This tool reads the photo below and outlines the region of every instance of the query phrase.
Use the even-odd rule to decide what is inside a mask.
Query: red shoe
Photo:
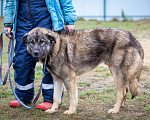
[[[22,106],[16,99],[15,101],[11,101],[10,104],[11,107],[18,107]],[[23,102],[23,101],[22,100],[22,102]]]
[[[45,110],[50,109],[51,109],[51,108],[53,104],[49,102],[44,102],[44,103],[37,105],[37,109]]]

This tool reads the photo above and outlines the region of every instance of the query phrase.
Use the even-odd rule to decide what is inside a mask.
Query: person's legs
[[[26,48],[25,44],[22,44],[22,37],[33,28],[32,23],[31,23],[29,14],[27,14],[28,10],[28,8],[27,3],[23,2],[23,0],[21,0],[21,3],[18,9],[17,19],[16,36],[15,54],[15,55],[13,59],[14,76],[15,84],[15,91],[17,95],[20,99],[21,101],[29,103],[32,101],[34,94],[34,70],[36,63],[37,59],[33,58],[28,52],[26,49]],[[19,102],[18,104],[18,101],[12,101],[11,103],[10,101],[10,106],[16,107],[21,106]]]
[[[22,42],[22,38],[24,34],[28,32],[33,28],[38,27],[42,27],[50,29],[52,29],[52,23],[50,14],[47,9],[46,5],[45,0],[31,0],[30,3],[30,12],[29,10],[28,1],[24,0],[21,0],[21,3],[19,8],[17,24],[16,43],[15,52],[16,54],[14,58],[15,81],[16,87],[16,93],[21,100],[25,102],[31,102],[33,98],[34,92],[34,88],[33,84],[34,78],[34,70],[36,63],[36,59],[32,58],[32,57],[27,51],[25,47],[26,46],[21,43]],[[43,80],[42,91],[44,99],[44,103],[38,105],[37,108],[44,110],[49,109],[51,108],[53,101],[53,80],[51,75],[48,71],[44,71],[45,75]]]

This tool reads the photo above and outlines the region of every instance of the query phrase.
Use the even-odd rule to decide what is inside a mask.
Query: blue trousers
[[[52,29],[52,22],[49,11],[47,9],[46,5],[45,0],[30,0],[28,3],[28,0],[19,0],[19,5],[17,17],[17,23],[16,36],[15,55],[13,59],[14,76],[15,82],[15,91],[19,98],[25,102],[30,102],[33,100],[34,94],[34,85],[35,69],[36,63],[38,60],[32,57],[28,52],[24,44],[22,44],[22,37],[32,29],[36,27],[42,27],[50,29]],[[43,81],[42,89],[42,93],[44,98],[44,102],[49,102],[53,103],[53,80],[51,75],[49,72],[45,71],[45,75]]]

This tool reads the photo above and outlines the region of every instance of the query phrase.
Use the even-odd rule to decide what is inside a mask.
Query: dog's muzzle
[[[37,57],[39,56],[39,51],[37,50],[34,51],[34,56],[38,56]]]
[[[36,58],[40,58],[44,55],[43,52],[42,52],[39,50],[33,50],[32,53],[32,57]]]

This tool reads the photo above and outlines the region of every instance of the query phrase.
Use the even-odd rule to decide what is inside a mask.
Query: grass
[[[96,74],[93,76],[98,77],[105,77],[112,76],[111,73],[106,73],[103,75]]]
[[[129,31],[141,31],[150,30],[150,25],[148,20],[146,21],[143,20],[139,21],[126,21],[128,22],[119,21],[115,22],[117,21],[108,21],[110,22],[104,21],[94,21],[92,20],[88,21],[80,20],[82,21],[77,21],[75,25],[76,25],[76,29],[89,29],[95,27],[113,27],[123,29]]]
[[[102,66],[98,66],[94,71],[94,74],[90,76],[85,76],[82,78],[79,76],[80,79],[77,82],[79,89],[79,93],[78,98],[79,102],[78,109],[76,114],[67,116],[62,114],[62,113],[69,108],[69,104],[66,92],[64,94],[64,98],[62,101],[62,105],[60,106],[60,110],[56,113],[52,114],[48,114],[43,111],[37,110],[35,106],[31,109],[27,109],[23,107],[17,108],[13,108],[9,107],[9,102],[15,99],[12,93],[8,81],[5,86],[0,86],[0,120],[37,120],[47,120],[52,119],[59,120],[78,120],[76,119],[83,120],[93,119],[101,120],[105,119],[107,120],[114,119],[123,120],[121,119],[128,120],[146,120],[150,119],[150,92],[147,90],[150,90],[150,82],[145,81],[141,83],[144,88],[144,92],[143,90],[135,99],[131,100],[131,94],[128,94],[126,103],[124,107],[122,107],[119,114],[107,114],[107,111],[112,108],[116,101],[116,89],[108,84],[103,84],[103,81],[109,80],[112,76],[110,73],[108,68]],[[130,31],[138,38],[142,37],[149,38],[147,34],[150,30],[150,21],[148,20],[135,21],[119,22],[111,21],[107,22],[101,21],[93,21],[95,20],[88,21],[80,20],[75,23],[75,28],[79,30],[82,29],[89,29],[95,27],[115,27]],[[36,68],[35,81],[35,94],[37,93],[39,86],[41,80],[43,75],[42,70],[42,66],[38,65]],[[7,45],[9,40],[5,36],[4,40],[3,61],[3,65],[7,64]],[[103,86],[106,89],[98,90],[92,85],[98,80],[98,84]],[[145,68],[142,72],[142,74],[147,74],[145,75],[150,76],[150,70]],[[0,33],[3,29],[3,18],[0,18]],[[36,105],[44,101],[41,95]],[[11,77],[13,80],[13,71],[11,68]],[[3,75],[7,68],[3,67]],[[86,81],[84,81],[86,77]]]
[[[0,91],[0,97],[2,98],[6,98],[11,95],[13,95],[12,91],[10,90],[6,90],[4,91]]]
[[[36,70],[35,75],[35,80],[41,79],[41,78],[43,75],[43,71],[42,66],[36,66],[35,72]]]
[[[83,85],[87,86],[90,86],[91,84],[91,82],[87,82],[79,81],[77,83],[78,86],[85,86]]]
[[[100,67],[96,69],[96,72],[108,71],[109,69],[102,66],[100,66]]]

